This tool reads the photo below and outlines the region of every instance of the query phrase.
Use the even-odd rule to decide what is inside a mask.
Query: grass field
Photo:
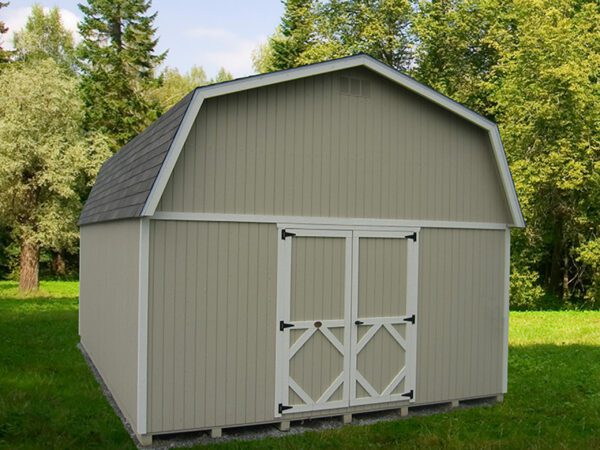
[[[511,313],[509,372],[509,391],[504,403],[489,407],[461,409],[448,413],[364,426],[350,426],[339,429],[247,443],[233,442],[217,446],[225,448],[448,448],[563,448],[586,449],[600,448],[600,312],[533,312]],[[27,448],[78,449],[90,448],[123,449],[135,447],[105,399],[77,349],[77,283],[49,282],[41,284],[43,297],[17,298],[15,283],[0,282],[0,448],[15,449]]]

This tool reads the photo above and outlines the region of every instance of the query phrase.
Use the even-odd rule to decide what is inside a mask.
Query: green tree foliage
[[[412,39],[409,31],[412,12],[410,0],[372,0],[367,2],[359,0],[331,0],[327,1],[309,0],[287,0],[285,4],[285,11],[281,23],[266,45],[258,48],[253,57],[256,71],[265,72],[284,69],[358,53],[366,53],[398,69],[404,69],[409,66],[412,50]]]
[[[206,85],[210,82],[203,68],[199,66],[193,66],[188,73],[181,74],[177,68],[166,68],[161,75],[162,81],[161,85],[156,88],[153,92],[153,97],[158,103],[162,111],[168,110],[184,96],[196,87]]]
[[[279,29],[269,40],[270,56],[268,71],[281,70],[297,66],[301,64],[300,59],[303,53],[311,44],[311,36],[315,31],[316,11],[315,11],[317,0],[284,0],[284,11]]]
[[[0,110],[0,216],[20,248],[20,286],[22,291],[37,290],[40,249],[62,249],[76,246],[78,235],[76,223],[81,205],[80,190],[82,184],[91,184],[101,164],[109,154],[107,145],[100,139],[84,138],[80,127],[83,114],[83,106],[78,94],[77,80],[70,76],[51,59],[47,58],[33,63],[12,64],[0,74],[0,96],[4,105]]]
[[[479,112],[491,117],[493,106],[489,97],[493,91],[493,69],[497,64],[502,43],[496,41],[495,30],[499,28],[508,30],[504,38],[510,39],[514,24],[507,12],[512,9],[513,0],[422,0],[414,17],[413,30],[419,43],[415,51],[413,75],[422,82]]]
[[[216,76],[212,81],[214,83],[218,83],[232,80],[233,78],[232,74],[225,69],[225,68],[221,67],[218,72]]]
[[[229,80],[233,79],[232,75],[222,67],[214,79],[209,79],[204,69],[199,66],[194,66],[186,73],[181,74],[177,68],[167,68],[161,73],[162,83],[153,92],[152,96],[159,104],[164,112],[170,108],[193,89],[197,87]]]
[[[34,4],[24,29],[14,34],[15,59],[23,61],[48,58],[52,58],[57,64],[70,70],[74,70],[74,49],[72,33],[63,26],[59,9],[56,6],[46,13],[41,5]]]
[[[515,42],[501,48],[499,61],[494,69],[498,86],[491,96],[508,153],[515,181],[529,227],[516,242],[516,253],[527,256],[526,265],[537,271],[546,287],[564,298],[594,295],[588,290],[594,280],[598,280],[598,267],[600,263],[594,244],[600,232],[600,196],[598,178],[600,163],[600,88],[598,79],[600,64],[600,11],[596,2],[553,0],[542,3],[532,0],[518,0],[510,16],[516,27],[510,39],[505,39],[506,30],[499,30],[499,42]]]
[[[158,65],[164,60],[166,53],[156,54],[157,39],[154,37],[156,30],[153,25],[157,13],[149,14],[151,2],[146,0],[88,0],[88,4],[79,4],[83,17],[78,28],[83,39],[79,49],[81,76],[81,89],[85,105],[85,124],[87,129],[101,132],[111,137],[114,141],[113,150],[117,149],[143,130],[149,123],[156,119],[160,111],[160,105],[152,99],[151,93],[159,82],[155,72]]]
[[[9,53],[5,50],[2,47],[3,43],[2,39],[2,35],[8,32],[8,29],[3,21],[0,20],[0,64],[8,61],[8,59]],[[6,7],[10,4],[6,2],[0,2],[0,10],[5,7]]]

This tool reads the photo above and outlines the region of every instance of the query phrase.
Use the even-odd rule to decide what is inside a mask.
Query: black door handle
[[[359,325],[363,325],[364,323],[363,321],[357,320],[353,323],[358,326]]]

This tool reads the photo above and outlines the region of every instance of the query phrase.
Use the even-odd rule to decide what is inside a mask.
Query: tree
[[[3,21],[0,20],[0,63],[4,63],[4,62],[8,61],[8,52],[2,48],[3,43],[1,39],[2,35],[8,32],[8,29]],[[9,5],[9,3],[7,2],[0,2],[0,9],[1,9]]]
[[[150,93],[158,86],[160,80],[155,76],[156,69],[164,60],[166,53],[157,54],[155,50],[158,41],[154,36],[156,30],[153,25],[157,13],[149,14],[151,2],[146,0],[88,0],[87,5],[79,4],[84,17],[78,26],[82,39],[79,50],[81,77],[81,89],[85,106],[85,125],[87,129],[101,132],[112,137],[114,141],[113,150],[118,149],[141,131],[158,116],[161,107],[152,98]]]
[[[254,67],[260,71],[273,71],[359,53],[366,53],[398,69],[404,69],[410,66],[412,39],[409,31],[412,12],[410,0],[372,0],[367,2],[359,0],[297,1],[288,0],[285,4],[285,12],[281,23],[276,31],[269,39],[266,47],[260,47],[254,54]]]
[[[315,12],[316,0],[284,0],[284,11],[278,31],[269,39],[269,44],[272,54],[269,71],[282,70],[300,65],[300,58],[302,54],[310,44],[310,39],[315,29]]]
[[[166,68],[161,75],[162,81],[161,85],[156,88],[153,94],[153,98],[159,103],[162,111],[166,111],[181,99],[185,95],[197,86],[201,86],[211,83],[203,68],[199,66],[193,66],[188,73],[181,74],[177,68]]]
[[[92,137],[85,138],[81,131],[83,105],[78,95],[77,80],[70,76],[50,58],[30,63],[12,64],[0,74],[0,96],[4,104],[0,111],[0,216],[20,248],[20,288],[23,293],[38,289],[39,254],[41,248],[58,249],[76,245],[78,233],[76,224],[81,204],[79,192],[82,184],[90,184],[108,153],[107,147],[102,141]]]
[[[600,181],[597,176],[600,165],[600,94],[598,78],[600,63],[600,12],[595,1],[552,0],[542,3],[532,0],[516,1],[510,15],[515,26],[512,30],[498,29],[498,42],[513,43],[500,48],[498,62],[494,70],[498,86],[492,95],[516,185],[528,226],[515,242],[517,261],[526,257],[523,265],[536,271],[547,289],[566,300],[584,296],[591,300],[600,300],[598,287],[600,260],[597,243],[600,230]],[[506,32],[511,34],[511,40],[505,37]]]
[[[491,116],[493,105],[490,97],[494,87],[492,78],[494,74],[493,70],[499,59],[499,48],[503,48],[505,43],[497,42],[498,35],[493,30],[500,28],[507,30],[503,37],[509,40],[514,26],[508,13],[512,8],[513,0],[421,0],[415,15],[413,28],[418,44],[415,53],[415,62],[412,73],[415,78],[461,103],[487,116]]]
[[[226,68],[221,67],[215,78],[210,82],[214,83],[218,83],[232,80],[233,79],[233,75],[225,69]]]
[[[59,9],[56,6],[46,13],[41,5],[35,3],[32,8],[31,13],[23,30],[14,33],[14,45],[16,58],[23,61],[47,58],[51,58],[59,65],[69,70],[74,70],[74,49],[72,33],[63,26]]]
[[[167,68],[162,72],[161,77],[162,81],[161,85],[154,90],[152,95],[153,99],[159,103],[162,111],[166,111],[176,103],[193,89],[200,86],[226,81],[233,79],[232,74],[222,67],[214,79],[209,79],[201,66],[193,66],[189,71],[183,74],[176,68]]]

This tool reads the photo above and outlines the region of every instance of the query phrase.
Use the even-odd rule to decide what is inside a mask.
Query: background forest
[[[287,0],[281,22],[265,44],[254,52],[255,71],[268,72],[362,52],[369,54],[498,122],[528,228],[512,231],[511,307],[518,309],[563,308],[598,308],[600,302],[600,5],[594,0]],[[78,214],[102,162],[194,87],[232,78],[223,68],[213,80],[198,65],[186,74],[162,66],[165,55],[156,52],[155,14],[151,14],[149,0],[89,0],[80,6],[83,18],[78,27],[83,41],[75,47],[72,35],[62,26],[59,11],[34,7],[25,29],[14,35],[14,52],[0,51],[0,277],[19,277],[22,291],[37,289],[39,267],[45,277],[77,277]],[[0,21],[0,33],[7,31]]]

